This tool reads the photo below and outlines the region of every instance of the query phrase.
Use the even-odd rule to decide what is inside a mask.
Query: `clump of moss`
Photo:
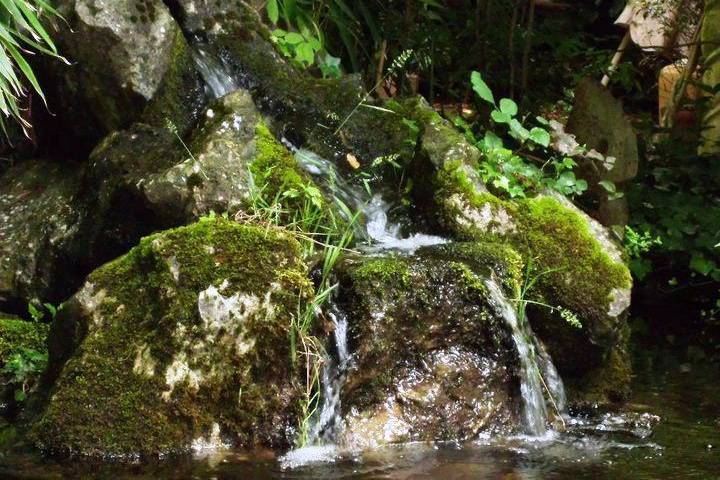
[[[289,330],[291,317],[311,291],[298,243],[281,230],[240,224],[219,218],[206,218],[195,224],[147,237],[126,255],[92,272],[82,290],[62,307],[53,326],[53,340],[48,381],[58,377],[51,390],[48,405],[30,435],[42,448],[56,452],[108,456],[156,455],[186,450],[194,439],[206,438],[217,423],[222,434],[242,446],[287,447],[292,440],[287,434],[295,423],[302,390],[290,361]]]
[[[43,353],[47,352],[47,339],[49,331],[49,325],[44,323],[23,321],[19,319],[5,318],[0,318],[0,368],[14,355],[20,353],[25,349],[32,350]]]

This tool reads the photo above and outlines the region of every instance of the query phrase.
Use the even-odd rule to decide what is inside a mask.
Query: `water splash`
[[[240,85],[235,78],[221,62],[204,48],[202,44],[197,43],[194,48],[193,55],[197,68],[205,83],[208,95],[213,101],[220,98],[239,89]]]
[[[564,388],[562,381],[548,354],[541,345],[527,322],[518,317],[516,308],[505,296],[500,285],[495,280],[489,279],[484,282],[488,290],[490,302],[500,316],[506,321],[512,332],[512,338],[517,350],[520,362],[521,392],[523,403],[523,423],[527,432],[531,435],[538,436],[547,434],[548,414],[544,392],[546,387],[551,402],[558,408],[558,413],[562,414],[566,404]]]
[[[333,195],[345,204],[360,211],[364,220],[364,228],[361,233],[368,243],[366,250],[375,252],[391,250],[401,251],[412,254],[421,247],[447,243],[447,239],[437,236],[418,233],[406,237],[402,237],[400,225],[389,221],[389,213],[393,206],[377,193],[368,199],[367,192],[349,184],[338,173],[334,165],[329,161],[308,150],[296,148],[284,140],[285,145],[292,150],[299,164],[310,174],[323,179]]]

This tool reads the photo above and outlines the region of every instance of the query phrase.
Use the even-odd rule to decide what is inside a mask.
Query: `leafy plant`
[[[46,0],[3,0],[0,4],[0,110],[3,114],[0,118],[0,126],[7,135],[5,120],[11,118],[17,121],[27,136],[30,124],[22,115],[21,99],[27,95],[26,81],[44,102],[45,100],[42,89],[30,65],[24,57],[28,51],[32,50],[62,59],[58,54],[56,47],[41,22],[42,15],[58,16],[57,12]]]
[[[573,170],[577,165],[571,157],[559,155],[551,149],[551,134],[547,127],[550,123],[541,117],[536,117],[537,126],[529,126],[525,124],[526,119],[519,116],[519,108],[513,100],[504,97],[497,102],[490,87],[486,84],[479,72],[471,72],[471,87],[478,97],[492,107],[490,116],[495,126],[504,126],[509,141],[514,142],[514,148],[508,148],[505,141],[492,130],[487,130],[481,140],[477,138],[472,127],[459,117],[455,119],[455,124],[465,131],[466,137],[481,149],[484,158],[479,167],[482,179],[496,190],[512,197],[525,197],[531,192],[537,192],[547,188],[553,189],[565,195],[570,196],[582,194],[588,187],[587,182],[576,177]]]
[[[48,313],[50,314],[50,321],[53,321],[55,319],[57,312],[57,307],[56,307],[50,303],[44,303],[39,307],[32,303],[28,303],[28,312],[32,320],[36,322],[40,322],[43,321]]]
[[[9,385],[14,387],[14,399],[18,402],[23,402],[26,398],[28,393],[34,390],[39,376],[47,366],[48,358],[48,354],[39,352],[35,350],[26,348],[22,348],[19,352],[11,356],[0,372],[3,376],[5,385]]]

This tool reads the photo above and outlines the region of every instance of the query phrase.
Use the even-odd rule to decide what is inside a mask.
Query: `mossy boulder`
[[[93,206],[93,213],[82,229],[87,233],[86,250],[91,258],[99,258],[106,250],[120,254],[138,241],[140,237],[158,230],[184,225],[212,212],[231,216],[248,208],[251,202],[252,174],[256,176],[256,183],[265,180],[269,182],[263,193],[270,201],[285,189],[308,187],[313,181],[304,173],[291,154],[274,136],[255,107],[251,97],[245,90],[238,90],[216,101],[204,113],[202,122],[187,140],[183,141],[167,129],[136,123],[130,129],[113,133],[104,139],[91,154],[88,168],[83,178],[83,201]]]
[[[416,161],[417,183],[416,198],[433,199],[422,204],[422,210],[428,219],[448,235],[468,241],[499,242],[508,244],[521,254],[530,276],[538,279],[529,295],[531,299],[556,307],[561,306],[576,314],[582,322],[582,329],[575,328],[558,314],[545,308],[532,310],[530,320],[534,330],[545,343],[560,372],[570,385],[570,392],[576,401],[618,399],[626,396],[629,384],[629,360],[627,354],[626,316],[630,303],[632,280],[620,251],[605,228],[585,214],[564,197],[549,193],[518,201],[504,200],[490,193],[482,183],[476,171],[480,153],[423,102],[415,102],[410,114],[423,125]],[[585,389],[583,380],[593,376],[597,377],[592,392]]]
[[[52,326],[49,367],[44,382],[52,385],[45,410],[29,434],[43,450],[59,453],[130,457],[185,451],[202,445],[227,443],[245,447],[285,448],[292,442],[302,390],[290,362],[290,320],[311,289],[306,278],[306,267],[299,258],[299,244],[279,230],[240,224],[218,218],[206,218],[195,224],[144,238],[134,250],[91,273],[82,289],[62,306]]]
[[[74,205],[79,186],[79,174],[72,166],[41,160],[28,160],[11,167],[0,179],[0,307],[17,312],[26,311],[28,300],[55,301],[65,293],[57,288],[56,280],[62,275],[72,276],[73,268],[68,252],[78,233],[78,224],[84,213]]]
[[[167,118],[176,124],[181,131],[185,131],[193,124],[204,101],[204,84],[195,67],[191,52],[181,30],[161,0],[59,0],[56,6],[67,22],[57,21],[55,36],[59,49],[73,65],[67,65],[57,60],[49,60],[41,69],[47,78],[43,84],[49,86],[48,95],[51,110],[59,117],[49,128],[63,127],[63,132],[73,131],[80,139],[92,144],[109,132],[128,127],[133,122],[142,120],[162,126]]]
[[[482,433],[507,433],[517,425],[518,401],[517,354],[505,322],[489,304],[487,288],[483,281],[491,275],[503,278],[510,284],[518,282],[517,271],[518,255],[499,246],[466,246],[457,246],[458,251],[475,248],[490,260],[477,270],[458,259],[449,259],[452,249],[439,252],[433,248],[424,249],[415,257],[350,257],[341,264],[339,305],[348,317],[348,346],[352,359],[342,393],[342,415],[344,427],[340,433],[341,440],[356,448],[388,443],[415,441],[471,440]]]

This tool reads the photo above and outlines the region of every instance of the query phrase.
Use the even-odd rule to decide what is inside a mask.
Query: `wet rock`
[[[469,440],[483,433],[509,432],[516,423],[516,356],[503,319],[496,316],[488,306],[485,286],[471,268],[459,261],[449,261],[442,255],[436,259],[433,248],[423,250],[421,257],[391,257],[346,259],[340,268],[340,303],[349,320],[348,344],[352,360],[342,392],[343,428],[339,434],[342,441],[355,448],[410,441]],[[495,255],[495,262],[505,265],[500,270],[509,271],[503,257]]]
[[[217,219],[206,219],[195,224],[148,237],[127,254],[93,272],[79,292],[62,306],[52,326],[49,369],[44,383],[51,386],[46,409],[32,429],[31,436],[40,447],[51,452],[132,458],[227,444],[249,447],[285,448],[291,443],[302,391],[290,363],[289,319],[310,290],[297,242],[280,231]]]
[[[229,2],[218,0],[205,2],[178,0],[176,9],[185,29],[191,33],[201,26],[206,40],[200,47],[212,57],[220,60],[220,64],[239,81],[240,86],[251,91],[261,111],[277,120],[279,131],[299,146],[305,146],[324,157],[337,161],[339,165],[345,165],[346,156],[349,152],[364,166],[369,166],[376,157],[397,153],[407,136],[407,130],[396,116],[368,108],[357,108],[365,93],[360,77],[351,75],[338,79],[325,79],[313,77],[310,73],[295,67],[275,49],[269,30],[262,22],[256,8],[243,1]],[[372,103],[373,99],[365,99],[367,103]]]
[[[190,50],[182,32],[161,0],[61,0],[56,7],[68,22],[57,22],[55,35],[59,49],[71,62],[72,67],[52,59],[43,70],[49,78],[42,84],[49,85],[50,110],[59,117],[48,128],[59,128],[66,133],[73,128],[78,137],[91,144],[111,131],[127,127],[133,122],[142,120],[148,123],[163,125],[166,118],[175,123],[182,132],[192,125],[204,100],[204,85],[195,68]]]
[[[439,116],[420,103],[416,106],[414,116],[422,126],[416,172],[418,176],[416,198],[432,199],[423,206],[424,215],[449,235],[468,240],[503,242],[509,244],[521,254],[530,276],[538,280],[528,294],[529,298],[555,307],[562,306],[580,318],[582,329],[575,328],[558,313],[545,308],[533,308],[529,319],[534,330],[545,343],[563,378],[569,381],[571,398],[578,400],[585,395],[599,401],[624,397],[629,389],[630,369],[627,354],[626,315],[630,303],[631,277],[619,249],[611,238],[609,232],[563,197],[548,194],[518,201],[505,201],[489,193],[480,181],[476,172],[479,154]],[[593,388],[579,380],[595,376]]]
[[[167,129],[138,124],[127,130],[113,133],[101,142],[91,155],[87,174],[84,179],[90,202],[94,203],[98,212],[85,230],[91,233],[87,243],[106,250],[109,245],[118,245],[114,250],[119,254],[143,236],[157,230],[186,224],[212,212],[231,216],[249,207],[252,172],[257,182],[266,181],[272,185],[264,185],[267,197],[272,198],[290,188],[307,189],[313,183],[302,171],[288,150],[277,141],[254,106],[251,96],[245,90],[238,90],[218,100],[205,111],[203,120],[187,142],[187,146]]]
[[[61,275],[70,276],[73,270],[67,254],[71,244],[76,237],[83,212],[74,205],[79,183],[78,174],[72,167],[42,160],[29,160],[13,166],[0,179],[0,304],[15,311],[26,311],[28,300],[55,301],[62,295],[54,281]]]

